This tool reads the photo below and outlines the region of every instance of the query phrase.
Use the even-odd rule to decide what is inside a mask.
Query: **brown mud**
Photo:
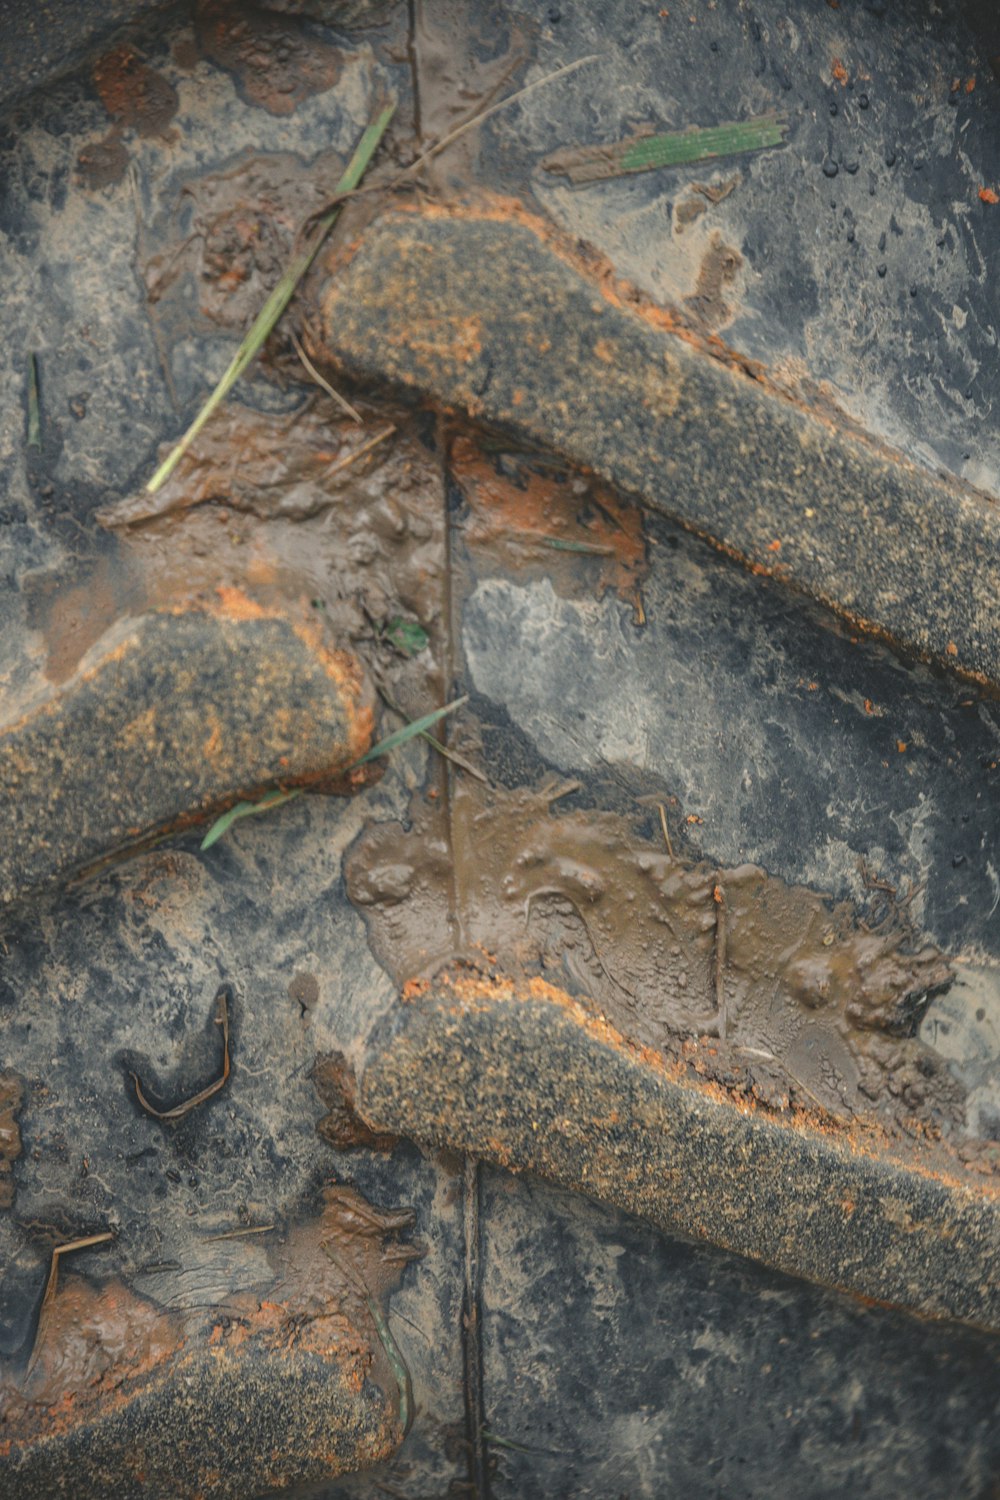
[[[516,73],[530,56],[526,22],[521,30],[512,26],[508,36],[493,36],[489,8],[474,16],[456,0],[413,0],[409,46],[414,85],[415,112],[414,127],[418,145],[424,150],[444,138],[512,88]],[[472,182],[479,148],[478,132],[471,131],[448,150],[447,158],[432,160],[427,169],[429,181],[435,189],[446,192]]]
[[[97,91],[108,114],[117,125],[135,130],[140,136],[152,137],[164,134],[176,114],[179,102],[177,92],[169,81],[146,64],[132,47],[123,44],[104,56],[94,65],[93,76]]]
[[[356,1080],[354,1072],[344,1055],[338,1052],[318,1058],[311,1075],[314,1086],[328,1112],[317,1122],[316,1132],[335,1149],[346,1150],[362,1147],[380,1151],[391,1151],[398,1142],[394,1135],[372,1131],[356,1111]]]
[[[323,152],[307,165],[290,153],[261,154],[240,161],[226,170],[201,175],[186,182],[183,189],[185,233],[182,239],[177,216],[142,257],[140,269],[147,288],[151,315],[171,341],[189,331],[197,333],[187,292],[192,283],[197,290],[197,309],[202,319],[242,335],[288,265],[302,225],[330,200],[345,163],[336,153]]]
[[[201,0],[196,12],[196,37],[204,55],[233,76],[235,85],[245,101],[278,116],[291,115],[306,98],[332,88],[342,69],[342,53],[330,44],[304,30],[304,17],[238,0]]]
[[[370,827],[348,855],[345,871],[349,895],[366,915],[373,949],[401,986],[459,957],[517,976],[541,975],[581,996],[624,1037],[667,1056],[686,1059],[692,1069],[777,1110],[818,1107],[842,1118],[876,1112],[906,1134],[923,1136],[941,1126],[960,1129],[962,1093],[933,1053],[911,1036],[928,996],[948,984],[951,972],[944,956],[909,927],[902,912],[871,929],[854,906],[787,883],[752,865],[726,869],[676,856],[642,838],[621,814],[566,808],[574,783],[505,790],[457,777],[450,795],[450,828],[435,800],[416,795],[409,823]]]
[[[259,1356],[294,1348],[307,1350],[377,1382],[395,1406],[397,1382],[365,1299],[384,1306],[407,1264],[421,1255],[420,1249],[397,1238],[415,1222],[412,1210],[380,1211],[349,1186],[331,1185],[324,1189],[321,1216],[296,1226],[285,1239],[266,1246],[271,1278],[250,1290],[238,1289],[218,1304],[171,1312],[132,1290],[119,1276],[96,1282],[64,1267],[54,1295],[44,1300],[30,1360],[24,1369],[0,1366],[0,1454],[5,1440],[17,1441],[37,1430],[49,1438],[114,1405],[124,1405],[136,1398],[164,1367],[208,1349]]]
[[[13,1176],[13,1165],[21,1154],[22,1142],[17,1117],[23,1102],[23,1087],[20,1079],[14,1073],[0,1073],[0,1210],[10,1209],[14,1204],[15,1188]]]

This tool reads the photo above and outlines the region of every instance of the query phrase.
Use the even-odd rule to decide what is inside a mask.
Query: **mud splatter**
[[[346,1150],[362,1147],[379,1151],[391,1151],[397,1143],[396,1136],[372,1131],[356,1112],[356,1081],[354,1073],[343,1054],[338,1052],[318,1059],[311,1075],[314,1086],[328,1113],[317,1122],[317,1133],[337,1150]]]
[[[0,1210],[12,1208],[15,1192],[13,1176],[13,1164],[21,1154],[22,1146],[20,1131],[16,1118],[23,1101],[23,1091],[20,1079],[14,1073],[1,1073],[0,1078]]]
[[[648,573],[648,551],[642,511],[600,485],[566,468],[544,461],[543,473],[528,455],[501,452],[490,456],[481,442],[464,434],[451,442],[450,466],[468,507],[468,516],[460,523],[463,538],[470,551],[517,572],[536,571],[549,578],[558,591],[569,597],[579,596],[581,583],[590,579],[598,599],[611,589],[632,607],[637,624],[644,620],[641,586]]]
[[[256,155],[223,172],[206,174],[185,183],[183,191],[183,238],[179,229],[181,214],[174,215],[156,238],[157,247],[142,268],[153,316],[163,325],[164,337],[171,342],[189,330],[204,331],[204,324],[191,323],[190,281],[197,287],[196,310],[213,325],[243,332],[287,267],[299,229],[329,199],[345,162],[332,152],[323,152],[307,166],[298,158],[286,153]]]
[[[146,137],[163,135],[177,111],[178,95],[170,82],[147,65],[131,46],[122,45],[109,52],[95,64],[93,72],[94,82],[104,107],[115,122]]]
[[[242,99],[275,115],[291,115],[306,98],[332,88],[342,69],[342,53],[318,37],[305,34],[301,17],[236,0],[202,0],[196,16],[197,39],[206,57],[231,74]]]
[[[77,159],[77,169],[81,182],[87,189],[96,190],[116,184],[123,179],[128,168],[129,157],[119,129],[115,127],[102,139],[86,146],[80,152]]]
[[[350,1187],[335,1185],[324,1188],[320,1217],[294,1228],[285,1242],[267,1247],[268,1275],[212,1304],[169,1310],[113,1276],[97,1286],[72,1270],[65,1271],[46,1311],[26,1377],[12,1365],[0,1368],[0,1436],[16,1440],[31,1432],[47,1434],[89,1421],[95,1409],[132,1402],[166,1366],[211,1350],[279,1352],[294,1346],[352,1367],[358,1380],[371,1372],[385,1391],[395,1392],[395,1380],[366,1305],[366,1295],[383,1305],[407,1264],[423,1252],[397,1238],[415,1222],[411,1209],[380,1211]],[[233,1251],[233,1276],[241,1279],[241,1250]]]
[[[99,555],[30,576],[26,583],[30,625],[42,635],[49,681],[65,682],[86,653],[121,616],[218,600],[218,588],[236,589],[268,608],[309,610],[333,640],[354,642],[378,681],[405,710],[426,711],[426,690],[437,682],[445,567],[444,514],[433,456],[418,439],[411,417],[391,411],[398,430],[391,438],[348,467],[333,468],[387,425],[385,411],[373,412],[370,426],[347,421],[329,398],[318,393],[297,416],[265,415],[234,404],[218,417],[156,498],[143,491],[100,512],[100,519],[115,538]],[[429,646],[410,662],[380,633],[383,622],[400,618],[418,623]]]
[[[498,97],[531,53],[525,32],[512,25],[508,33],[500,35],[506,23],[486,7],[477,13],[453,0],[414,0],[410,46],[415,84],[415,131],[422,148],[440,140]],[[480,145],[478,132],[471,132],[450,148],[446,157],[432,162],[427,169],[431,182],[447,192],[454,184],[470,181]]]
[[[552,783],[534,790],[485,788],[461,778],[453,787],[451,833],[432,801],[416,796],[409,829],[396,824],[371,827],[349,854],[345,868],[349,894],[367,917],[373,950],[399,981],[432,973],[451,958],[492,956],[506,974],[540,974],[586,997],[628,1039],[689,1062],[692,1067],[781,1110],[792,1100],[848,1117],[875,1110],[905,1130],[930,1128],[936,1118],[961,1125],[961,1092],[938,1059],[911,1035],[929,995],[949,983],[950,970],[942,955],[897,917],[870,931],[856,907],[781,881],[752,865],[727,870],[675,857],[643,839],[620,814],[567,809],[563,796],[575,788]],[[720,897],[725,909],[725,944],[720,983],[728,1025],[725,1039],[706,1038],[718,1018],[717,953]],[[450,922],[453,889],[457,940]]]
[[[741,175],[737,174],[727,179],[711,183],[692,182],[686,195],[678,201],[674,208],[673,220],[676,232],[681,233],[687,227],[708,211],[708,207],[716,205],[730,195],[740,183]]]
[[[714,232],[702,260],[694,293],[684,299],[685,306],[709,328],[716,329],[724,325],[731,317],[731,308],[722,295],[724,288],[733,284],[744,261],[738,250],[725,244],[718,232]]]

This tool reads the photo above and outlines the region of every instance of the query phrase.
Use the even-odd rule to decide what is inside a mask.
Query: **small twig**
[[[220,1091],[224,1086],[230,1074],[228,985],[220,988],[217,998],[219,1014],[217,1023],[222,1025],[224,1045],[222,1074],[215,1081],[190,1098],[165,1111],[161,1111],[149,1103],[143,1092],[137,1073],[131,1072],[137,1099],[143,1109],[154,1118],[164,1121],[175,1121],[182,1118]]]
[[[32,351],[28,356],[28,413],[27,444],[29,448],[41,448],[41,426],[38,363],[36,354]]]
[[[480,1218],[480,1167],[476,1157],[466,1154],[464,1161],[463,1200],[463,1219],[465,1262],[465,1279],[462,1309],[462,1339],[466,1427],[470,1461],[469,1476],[472,1493],[476,1500],[489,1500],[489,1476],[484,1403],[484,1380],[481,1323],[481,1241]]]
[[[325,470],[322,477],[324,481],[351,465],[396,432],[396,427],[390,423],[385,429],[375,435],[343,458],[338,460]]]
[[[468,131],[482,124],[489,118],[512,105],[537,90],[599,59],[599,54],[592,54],[563,66],[529,84],[490,107],[481,111],[447,134],[400,173],[392,186],[417,172],[425,165]]]
[[[273,1224],[249,1227],[207,1236],[205,1242],[210,1243],[257,1235],[269,1232],[275,1229],[277,1225]]]
[[[111,1231],[105,1231],[52,1247],[50,1268],[39,1312],[35,1338],[25,1374],[25,1381],[29,1378],[36,1363],[41,1346],[43,1327],[47,1312],[56,1293],[59,1263],[62,1256],[109,1242],[115,1238]]]
[[[354,406],[334,388],[316,368],[312,363],[299,340],[293,331],[291,338],[299,358],[310,377],[340,406],[342,410],[356,422],[363,425],[364,419]]]
[[[657,803],[662,829],[668,854],[672,860],[675,858],[669,831],[666,810],[663,803]]]
[[[879,890],[894,898],[897,893],[897,888],[888,882],[882,880],[871,873],[864,856],[860,855],[858,859],[858,867],[865,890]]]
[[[721,884],[716,883],[713,888],[716,918],[714,964],[715,995],[717,1013],[715,1018],[719,1040],[726,1041],[727,1025],[725,985],[726,947],[726,914],[725,895]]]

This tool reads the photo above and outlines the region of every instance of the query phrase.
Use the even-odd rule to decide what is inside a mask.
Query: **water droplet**
[[[822,169],[823,173],[826,177],[831,179],[837,176],[839,168],[837,162],[830,158],[826,158],[822,165]]]

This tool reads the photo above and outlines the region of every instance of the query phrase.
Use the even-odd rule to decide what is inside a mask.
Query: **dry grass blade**
[[[331,385],[312,363],[297,336],[292,332],[292,341],[301,362],[313,381],[323,389],[347,415],[359,424],[363,424],[363,418],[354,406],[339,392]]]
[[[43,1328],[46,1317],[57,1289],[59,1262],[62,1256],[110,1242],[115,1238],[111,1231],[105,1231],[77,1239],[54,1247],[51,1256],[50,1268],[40,1308],[34,1343],[25,1374],[25,1381],[29,1378],[36,1363],[42,1340]]]
[[[437,752],[484,785],[489,785],[489,778],[477,767],[456,751],[444,744],[425,730],[420,732],[422,738],[430,744]],[[380,695],[392,712],[405,721],[405,714],[389,697],[384,688],[379,687]]]
[[[659,811],[661,825],[668,854],[672,860],[674,855],[665,807],[663,803],[656,803]]]
[[[400,181],[416,173],[425,165],[467,132],[483,124],[486,120],[536,91],[598,60],[599,54],[592,54],[567,64],[525,86],[493,105],[479,112],[447,134],[419,157],[400,174]]]
[[[386,106],[366,130],[335,191],[334,205],[326,215],[318,220],[312,243],[296,257],[273,290],[242,341],[232,361],[192,424],[148,482],[147,490],[154,494],[171,474],[184,453],[256,357],[291,300],[302,278],[309,269],[340,211],[340,198],[357,187],[393,115],[395,105]]]
[[[334,462],[323,474],[323,480],[327,479],[347,468],[384,441],[396,431],[395,425],[390,424],[383,430],[375,435],[345,457]]]
[[[273,1224],[258,1226],[251,1226],[217,1234],[206,1237],[206,1242],[211,1243],[258,1235],[273,1231],[277,1226]]]
[[[222,1026],[224,1047],[223,1052],[223,1067],[220,1077],[193,1096],[168,1110],[162,1112],[148,1102],[143,1092],[139,1078],[135,1073],[131,1073],[138,1101],[143,1109],[154,1118],[164,1121],[175,1121],[183,1118],[222,1089],[230,1075],[229,1022],[227,988],[223,985],[216,999],[219,1011],[218,1022]]]

